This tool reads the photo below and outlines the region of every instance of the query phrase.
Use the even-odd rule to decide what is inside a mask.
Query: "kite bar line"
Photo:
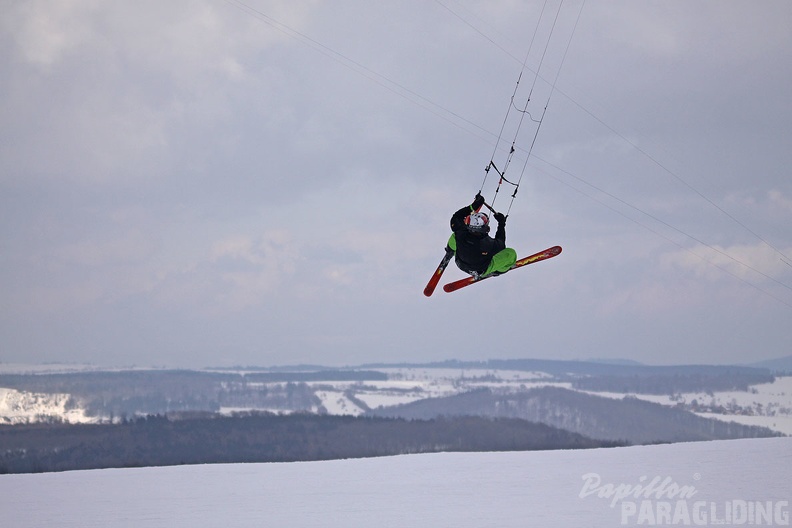
[[[506,214],[508,216],[517,194],[522,179],[527,167],[527,163],[537,139],[558,79],[579,21],[585,2],[582,4],[551,87],[549,94],[541,115],[539,119],[535,119],[527,109],[535,87],[563,6],[563,0],[559,4],[535,74],[531,88],[524,106],[520,109],[515,104],[515,98],[541,22],[547,7],[547,0],[546,0],[533,34],[530,45],[518,77],[491,159],[485,169],[485,174],[478,193],[482,192],[487,181],[490,169],[494,169],[499,178],[491,205],[486,204],[492,211],[503,183],[510,184],[513,190]],[[537,124],[532,141],[526,155],[525,163],[516,182],[506,179],[506,173],[514,155],[518,138],[526,115]],[[508,154],[502,170],[496,166],[494,159],[499,147],[512,107],[520,113],[520,118],[516,128]]]

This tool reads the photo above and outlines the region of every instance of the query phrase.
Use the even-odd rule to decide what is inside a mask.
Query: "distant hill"
[[[365,364],[357,368],[364,369],[393,368],[423,368],[502,370],[512,370],[542,372],[550,375],[559,380],[567,380],[576,379],[582,376],[629,376],[648,377],[699,376],[710,378],[726,374],[769,375],[768,369],[748,366],[722,365],[680,365],[660,366],[646,365],[626,360],[595,361],[534,359],[491,359],[480,361],[447,360],[441,362],[392,364],[386,363]]]
[[[609,365],[646,366],[642,363],[634,360],[627,359],[611,358],[591,358],[583,361],[594,363],[609,364]]]
[[[767,369],[776,374],[792,374],[792,355],[787,356],[775,359],[762,361],[751,364],[747,366]]]
[[[498,393],[485,389],[443,398],[433,398],[402,405],[371,411],[370,415],[426,420],[442,416],[470,415],[517,418],[549,425],[601,440],[618,440],[636,444],[779,436],[768,429],[706,419],[686,411],[628,397],[621,399],[605,398],[556,387],[544,387],[516,393]]]

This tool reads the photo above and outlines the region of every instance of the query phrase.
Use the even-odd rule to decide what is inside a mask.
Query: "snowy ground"
[[[87,528],[152,527],[174,528],[297,527],[529,527],[566,528],[626,526],[788,526],[792,492],[788,474],[792,457],[792,438],[722,441],[592,450],[500,453],[448,453],[302,463],[216,465],[83,471],[29,475],[0,475],[0,527],[25,528],[50,526]]]
[[[11,389],[0,388],[0,425],[12,424],[23,422],[34,421],[42,417],[48,417],[57,416],[71,423],[88,423],[95,420],[87,416],[83,409],[67,408],[70,398],[69,394],[41,394],[26,392],[22,392]]]

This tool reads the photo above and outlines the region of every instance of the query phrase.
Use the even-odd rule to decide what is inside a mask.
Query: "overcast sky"
[[[109,2],[98,0],[2,0],[0,25],[0,362],[89,362],[109,366],[356,365],[361,363],[506,358],[623,358],[652,364],[749,362],[792,354],[792,30],[792,2],[780,1],[599,0],[558,2],[524,1],[324,1],[216,0]],[[529,106],[506,178],[522,180],[507,223],[507,242],[522,257],[557,244],[565,248],[560,256],[450,294],[421,295],[443,254],[451,213],[474,199],[491,158],[502,165],[514,134],[515,109],[497,142],[520,71],[524,70],[514,106]],[[511,190],[504,187],[494,205],[506,210]],[[483,190],[491,202],[497,181],[490,175]],[[441,284],[464,275],[450,265]]]

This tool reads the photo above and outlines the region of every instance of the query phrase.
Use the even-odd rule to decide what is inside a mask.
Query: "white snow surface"
[[[70,398],[69,394],[44,394],[18,391],[13,389],[0,388],[0,425],[35,422],[49,418],[62,419],[71,423],[88,423],[95,420],[85,415],[85,410],[78,408],[67,408]]]
[[[589,450],[430,454],[315,462],[215,465],[81,471],[48,474],[0,475],[0,527],[23,528],[51,526],[89,528],[151,527],[186,528],[285,527],[534,527],[565,528],[631,526],[716,526],[761,525],[788,526],[792,489],[787,478],[792,456],[792,438],[779,438],[721,441]],[[616,498],[615,491],[632,492],[628,497]]]

